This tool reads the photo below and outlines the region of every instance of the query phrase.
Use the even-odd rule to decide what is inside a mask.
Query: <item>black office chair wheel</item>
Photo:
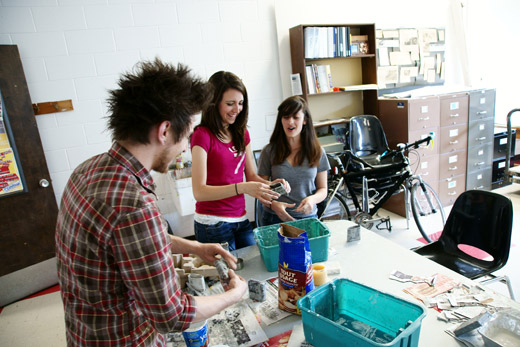
[[[354,218],[355,223],[365,228],[371,230],[374,224],[373,217],[369,214],[365,212],[359,212]]]

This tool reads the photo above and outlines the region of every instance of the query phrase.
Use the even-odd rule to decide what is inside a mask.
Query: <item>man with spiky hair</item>
[[[167,231],[168,225],[158,208],[155,187],[150,170],[165,173],[175,157],[187,149],[189,136],[193,130],[193,119],[205,106],[210,94],[208,85],[192,75],[187,67],[180,64],[176,67],[157,60],[140,63],[133,72],[124,74],[119,81],[119,88],[110,92],[108,126],[114,141],[108,152],[93,157],[78,166],[71,175],[62,197],[55,234],[58,276],[65,313],[67,341],[69,346],[104,345],[137,346],[162,346],[166,344],[165,332],[186,330],[192,322],[203,321],[239,300],[246,291],[247,283],[230,269],[230,280],[222,294],[204,297],[195,297],[182,292],[173,266],[172,253],[194,253],[211,264],[219,253],[232,268],[236,268],[236,259],[218,244],[204,244],[169,235]]]

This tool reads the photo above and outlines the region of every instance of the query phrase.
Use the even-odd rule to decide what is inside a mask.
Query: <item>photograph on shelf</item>
[[[351,53],[352,55],[363,54],[369,54],[369,52],[368,35],[351,35]]]

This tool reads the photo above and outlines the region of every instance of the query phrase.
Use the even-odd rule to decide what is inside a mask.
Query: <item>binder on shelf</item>
[[[318,69],[316,64],[312,64],[313,74],[314,79],[316,86],[316,93],[321,93],[321,87],[318,74]]]
[[[334,85],[333,87],[332,78],[331,68],[329,64],[325,65],[326,74],[328,82],[329,91],[333,91]]]
[[[350,27],[346,27],[346,57],[351,56],[351,34]]]
[[[317,93],[316,84],[314,78],[314,74],[313,69],[311,65],[306,65],[308,66],[305,66],[308,91],[309,94],[315,94]]]
[[[335,44],[334,43],[334,28],[332,27],[327,27],[327,45],[328,49],[327,56],[330,57],[334,57]]]
[[[327,75],[327,70],[325,65],[317,65],[318,77],[318,81],[320,88],[320,93],[326,93],[332,91],[330,87],[328,73]],[[330,67],[329,65],[329,69],[330,71]]]

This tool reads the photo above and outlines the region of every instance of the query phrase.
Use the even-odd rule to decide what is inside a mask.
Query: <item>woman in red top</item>
[[[246,216],[244,193],[256,198],[268,205],[280,195],[272,191],[269,186],[272,182],[262,179],[257,175],[251,148],[249,132],[246,128],[248,117],[248,100],[246,88],[240,79],[231,72],[219,71],[210,77],[209,83],[214,89],[213,99],[209,106],[202,114],[201,124],[196,128],[191,138],[192,162],[192,181],[194,197],[197,201],[195,217],[195,236],[199,242],[228,242],[230,251],[254,244],[254,240],[251,225]],[[284,180],[277,180],[285,185],[286,189],[290,189]]]

